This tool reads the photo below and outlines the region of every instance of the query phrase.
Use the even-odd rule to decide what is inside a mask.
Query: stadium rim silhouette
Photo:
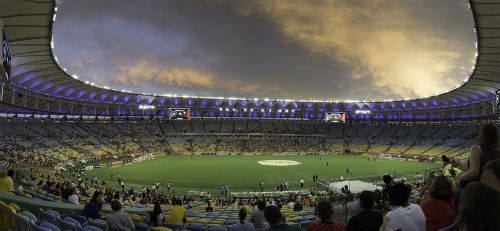
[[[462,120],[496,118],[498,113],[495,109],[495,93],[500,87],[500,51],[500,2],[493,2],[485,0],[470,0],[469,5],[473,16],[477,38],[477,50],[475,63],[470,75],[465,79],[463,84],[448,92],[429,97],[399,100],[387,100],[379,102],[361,101],[325,101],[303,100],[258,99],[141,94],[111,89],[86,81],[79,80],[77,76],[68,74],[58,63],[58,59],[53,52],[52,29],[57,16],[57,2],[50,0],[25,1],[21,0],[2,1],[0,17],[3,21],[12,60],[12,69],[9,78],[2,78],[0,96],[0,112],[10,114],[24,114],[51,115],[57,117],[67,116],[114,117],[146,117],[162,119],[168,118],[169,108],[191,108],[191,118],[279,119],[324,120],[326,112],[345,112],[347,121],[429,121]],[[370,113],[356,113],[356,111],[364,111]]]

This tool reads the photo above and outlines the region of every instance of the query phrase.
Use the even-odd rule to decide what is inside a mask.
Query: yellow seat
[[[173,231],[169,228],[160,226],[158,227],[153,227],[152,226],[151,231]]]
[[[12,208],[17,213],[21,212],[21,209],[17,204],[13,203],[9,203],[9,204],[8,206]]]
[[[132,221],[139,223],[144,223],[144,218],[142,216],[135,214],[129,214],[130,217]]]
[[[287,222],[288,225],[297,225],[297,223],[295,222]]]
[[[208,224],[208,221],[206,220],[197,219],[192,222],[196,223],[200,223],[205,225]]]
[[[15,212],[15,210],[10,207],[2,201],[0,201],[0,230],[8,230],[15,227],[15,220],[13,215]]]
[[[219,220],[212,220],[214,221],[210,221],[209,224],[225,225],[224,224],[224,222]]]

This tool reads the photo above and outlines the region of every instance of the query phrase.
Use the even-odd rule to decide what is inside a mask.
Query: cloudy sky
[[[473,18],[465,0],[327,0],[323,1],[245,0],[58,0],[58,9],[54,32],[55,53],[69,73],[78,75],[81,80],[88,80],[102,86],[148,93],[207,96],[245,97],[335,100],[374,100],[419,97],[448,91],[464,81],[470,72],[474,59],[476,37],[473,31]]]

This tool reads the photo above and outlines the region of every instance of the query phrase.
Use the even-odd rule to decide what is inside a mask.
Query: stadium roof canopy
[[[4,23],[12,59],[11,91],[20,94],[49,97],[51,101],[57,99],[79,103],[115,105],[134,105],[143,104],[169,107],[183,105],[196,107],[196,105],[207,104],[217,108],[222,106],[229,107],[236,104],[242,107],[255,99],[231,99],[219,97],[206,98],[148,95],[119,91],[98,86],[88,82],[80,81],[78,77],[69,75],[58,65],[57,58],[53,53],[52,34],[53,24],[56,19],[57,13],[56,3],[52,0],[0,0],[0,17]],[[472,0],[470,5],[474,20],[477,37],[477,52],[476,61],[470,76],[465,76],[464,84],[449,92],[434,96],[412,99],[378,102],[351,102],[293,101],[265,100],[268,102],[342,104],[341,110],[347,110],[346,105],[351,104],[359,109],[382,110],[386,107],[395,110],[402,109],[424,110],[435,108],[442,108],[459,107],[463,109],[471,105],[482,103],[487,106],[492,104],[496,90],[500,88],[500,0]],[[336,106],[328,106],[325,110],[333,110]],[[27,109],[31,106],[24,104]],[[264,100],[256,100],[264,103]]]

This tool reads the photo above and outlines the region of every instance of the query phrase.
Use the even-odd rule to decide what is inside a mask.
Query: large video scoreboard
[[[336,123],[345,123],[346,121],[346,117],[344,112],[326,112],[325,118],[324,120],[325,122]]]

